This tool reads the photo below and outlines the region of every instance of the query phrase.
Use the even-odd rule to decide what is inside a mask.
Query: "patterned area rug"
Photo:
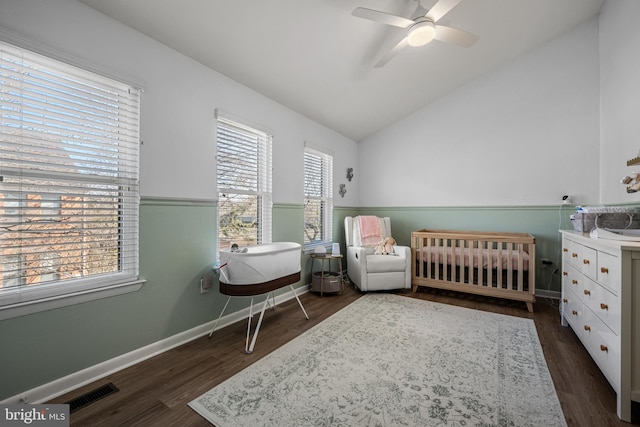
[[[543,354],[533,320],[490,313],[388,294],[367,294],[321,323],[188,404],[216,427],[241,426],[411,426],[567,426]]]

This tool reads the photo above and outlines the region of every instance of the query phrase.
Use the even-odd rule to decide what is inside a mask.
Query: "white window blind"
[[[0,41],[0,306],[47,298],[119,284],[138,279],[138,235],[139,91],[125,84]]]
[[[333,156],[308,147],[304,149],[304,193],[305,197],[304,212],[304,242],[306,248],[327,244],[332,241],[333,184],[332,180],[333,168]]]
[[[232,245],[245,246],[271,242],[272,202],[272,136],[266,133],[223,117],[217,116],[217,184],[219,196],[218,213],[219,249],[228,249]]]

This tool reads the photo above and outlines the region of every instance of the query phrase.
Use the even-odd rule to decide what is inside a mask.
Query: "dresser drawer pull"
[[[572,257],[575,258],[579,257],[578,256],[578,254],[576,253],[572,253]]]
[[[608,352],[608,347],[606,345],[602,345],[601,343],[600,348],[600,350],[604,352]]]
[[[572,282],[572,284],[577,285],[578,283],[579,282],[575,279],[573,279]]]
[[[568,272],[565,271],[561,274],[563,274],[563,276],[568,276]]]
[[[600,272],[601,270],[601,274],[602,273],[608,274],[609,272],[608,268],[604,267],[601,267]]]
[[[568,252],[568,248],[563,248],[563,252]]]
[[[584,292],[584,294],[590,296],[590,290],[585,289]]]
[[[608,305],[604,303],[601,303],[600,306],[601,309],[604,310],[608,310]]]
[[[563,303],[568,303],[568,299],[567,298],[563,298]]]
[[[584,325],[584,330],[586,331],[590,331],[591,329],[592,328],[588,325]]]
[[[590,262],[588,259],[583,259],[583,264],[587,265],[591,263]]]
[[[575,316],[579,315],[578,314],[577,310],[572,310],[572,314]]]

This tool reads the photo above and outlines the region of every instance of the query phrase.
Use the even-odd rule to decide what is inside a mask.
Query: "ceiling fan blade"
[[[414,21],[398,16],[390,14],[380,11],[366,8],[358,7],[352,11],[352,15],[358,17],[385,24],[401,28],[406,28],[409,26],[414,24]]]
[[[426,15],[427,18],[431,20],[435,23],[439,20],[458,4],[462,1],[460,0],[439,0],[428,12]]]
[[[434,39],[444,42],[456,45],[462,47],[471,47],[478,40],[478,36],[475,35],[462,30],[446,26],[436,25],[435,28],[435,34]]]
[[[408,45],[408,37],[403,37],[394,47],[378,60],[378,61],[374,66],[375,68],[379,68],[383,66],[387,63],[397,54],[404,48]]]

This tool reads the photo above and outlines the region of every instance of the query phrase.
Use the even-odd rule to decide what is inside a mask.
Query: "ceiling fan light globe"
[[[414,25],[409,29],[408,36],[408,44],[413,47],[422,46],[432,41],[435,35],[435,27],[433,22],[427,21],[419,22]]]

